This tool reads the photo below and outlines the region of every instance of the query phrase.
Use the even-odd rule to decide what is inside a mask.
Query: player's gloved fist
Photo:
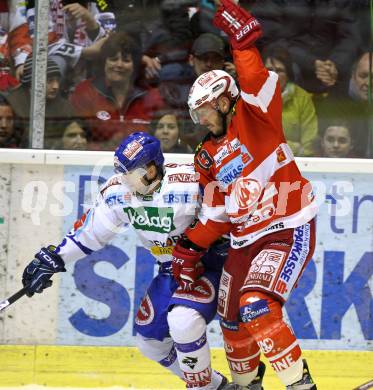
[[[172,269],[173,275],[176,280],[180,286],[184,291],[191,291],[193,288],[196,281],[199,277],[204,271],[203,263],[200,261],[202,256],[204,252],[188,248],[183,246],[183,240],[179,240],[174,249],[172,253],[173,257],[172,264]]]
[[[62,259],[58,254],[54,253],[55,247],[51,245],[46,248],[42,248],[35,256],[35,258],[28,264],[23,273],[22,280],[23,286],[27,287],[27,296],[31,297],[35,293],[41,293],[46,288],[50,287],[52,284],[52,280],[50,280],[53,274],[59,272],[66,272],[64,261]]]
[[[257,19],[244,9],[230,0],[221,0],[221,5],[217,10],[214,17],[213,22],[216,27],[224,31],[230,38],[230,42],[233,49],[240,50],[248,49],[262,34],[261,26]]]

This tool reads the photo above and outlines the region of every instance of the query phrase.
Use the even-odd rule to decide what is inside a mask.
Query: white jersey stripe
[[[254,94],[248,94],[242,90],[241,95],[244,101],[249,104],[253,105],[260,108],[262,112],[267,113],[269,104],[270,104],[273,98],[277,83],[278,76],[275,72],[269,71],[269,76],[263,85],[256,97]]]
[[[253,359],[262,353],[261,352],[260,349],[258,352],[254,354],[249,356],[242,359],[243,358],[235,358],[229,357],[229,361],[238,362],[246,361],[249,360]]]

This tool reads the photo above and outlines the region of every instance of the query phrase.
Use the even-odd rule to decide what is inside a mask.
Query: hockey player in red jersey
[[[283,134],[281,92],[277,74],[266,69],[254,44],[261,34],[260,24],[251,14],[229,0],[222,0],[214,18],[214,24],[229,36],[240,87],[240,92],[234,79],[225,72],[216,70],[202,74],[191,87],[188,103],[192,119],[197,123],[207,126],[210,132],[200,145],[195,157],[195,166],[200,175],[200,184],[204,191],[204,200],[198,223],[186,231],[187,239],[174,248],[173,272],[176,280],[192,283],[197,279],[196,264],[200,255],[217,237],[229,232],[231,237],[231,247],[220,282],[218,307],[225,344],[226,354],[234,383],[227,385],[226,389],[242,389],[261,390],[265,366],[260,360],[260,352],[265,355],[287,390],[316,390],[316,385],[311,378],[306,361],[302,359],[300,346],[293,332],[283,319],[282,307],[313,255],[315,243],[315,217],[317,209],[310,183],[302,177]]]

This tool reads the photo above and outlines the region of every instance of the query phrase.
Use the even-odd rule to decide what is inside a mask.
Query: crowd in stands
[[[187,99],[190,86],[199,75],[213,69],[223,69],[235,77],[235,69],[226,37],[212,25],[212,19],[216,5],[214,0],[146,0],[139,1],[118,0],[50,0],[44,143],[46,149],[89,150],[114,150],[122,138],[136,131],[148,131],[160,139],[163,151],[167,153],[191,153],[207,133],[207,129],[193,124],[189,117]],[[373,30],[369,0],[240,0],[241,4],[251,10],[263,25],[264,35],[257,43],[265,66],[278,74],[283,98],[283,126],[288,143],[296,156],[373,158]],[[35,0],[8,0],[0,2],[0,148],[30,148],[30,115],[33,59],[32,52],[35,24]]]

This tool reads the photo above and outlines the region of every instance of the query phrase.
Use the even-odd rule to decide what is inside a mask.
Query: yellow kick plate
[[[184,389],[183,382],[155,363],[143,357],[137,349],[132,347],[89,347],[67,346],[19,346],[7,345],[0,347],[0,389],[33,384],[54,387],[107,387],[118,386],[122,388],[141,389]],[[373,351],[304,351],[304,357],[307,358],[312,375],[318,386],[318,390],[351,390],[366,382],[373,380]],[[284,386],[280,382],[269,365],[264,358],[267,368],[264,383],[265,390],[284,390]],[[216,348],[212,350],[212,367],[229,376],[229,372],[222,349]]]

